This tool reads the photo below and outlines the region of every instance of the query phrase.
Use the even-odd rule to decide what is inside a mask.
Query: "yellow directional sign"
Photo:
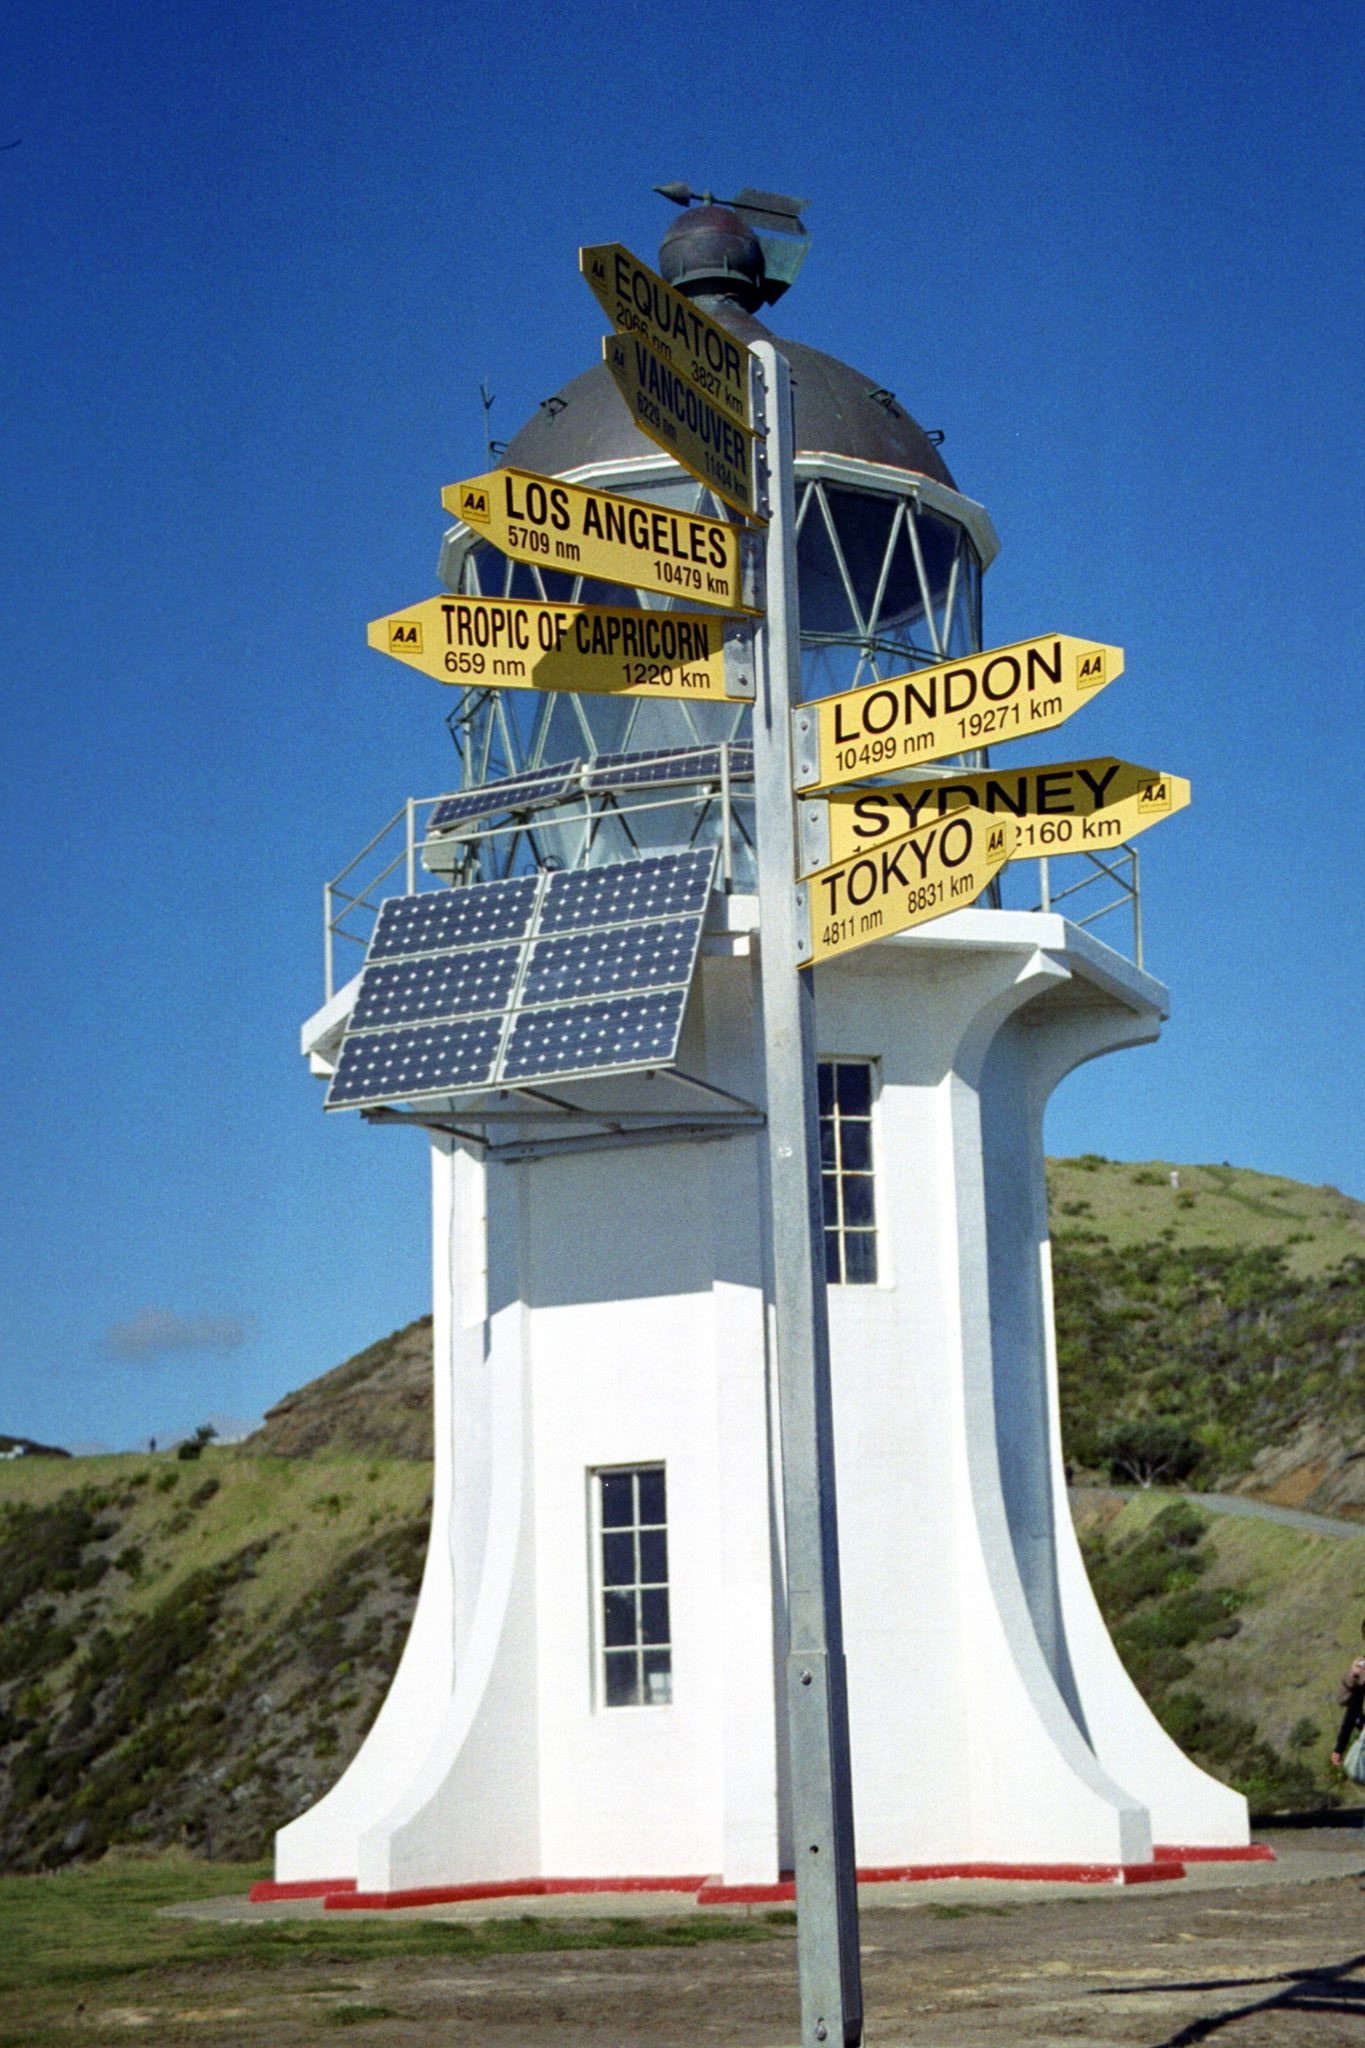
[[[920,825],[971,804],[994,816],[1011,816],[1018,827],[1013,859],[1120,845],[1190,804],[1190,782],[1110,757],[972,774],[946,773],[937,778],[835,792],[801,804],[801,856],[803,871],[818,869],[906,835]]]
[[[751,625],[716,613],[705,614],[441,595],[369,624],[369,645],[438,680],[456,686],[603,692],[625,696],[751,700],[755,694]]]
[[[748,516],[762,516],[756,489],[755,438],[673,368],[641,337],[613,335],[603,339],[604,358],[638,428],[726,502]]]
[[[1123,671],[1123,651],[1119,648],[1054,634],[946,662],[799,707],[794,715],[796,787],[817,789],[998,744],[1060,725]]]
[[[444,507],[508,555],[541,567],[681,598],[691,598],[732,611],[754,611],[740,529],[730,523],[506,468],[446,487],[441,494]]]
[[[813,964],[971,905],[1010,856],[1014,846],[1016,829],[1013,819],[992,817],[975,807],[966,807],[945,818],[936,818],[902,839],[824,868],[799,885],[805,899],[808,933],[797,964]]]
[[[620,244],[580,247],[579,262],[581,273],[619,334],[640,334],[660,358],[743,427],[752,429],[748,347]]]

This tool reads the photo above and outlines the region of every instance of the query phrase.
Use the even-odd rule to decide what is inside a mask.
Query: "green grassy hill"
[[[430,1491],[430,1320],[424,1317],[280,1401],[248,1443],[183,1459],[173,1453],[75,1460],[34,1455],[0,1461],[0,1867],[31,1870],[98,1854],[111,1843],[185,1844],[198,1854],[244,1859],[266,1853],[274,1829],[313,1802],[339,1774],[379,1707],[406,1636],[425,1551]],[[1308,1806],[1340,1792],[1327,1767],[1337,1681],[1356,1645],[1365,1596],[1365,1207],[1335,1192],[1227,1168],[1120,1164],[1086,1158],[1049,1165],[1065,1442],[1075,1477],[1097,1483],[1075,1510],[1098,1592],[1125,1659],[1154,1706],[1193,1755],[1267,1807]],[[1179,1432],[1184,1481],[1362,1517],[1361,1533],[1331,1537],[1200,1512],[1154,1488],[1126,1501],[1103,1484],[1116,1473],[1115,1433],[1146,1423]]]

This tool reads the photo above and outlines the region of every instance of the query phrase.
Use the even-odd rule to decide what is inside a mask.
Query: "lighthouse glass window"
[[[877,1281],[877,1257],[872,1118],[875,1074],[871,1062],[831,1059],[819,1061],[819,1118],[827,1281],[831,1284],[870,1285]]]
[[[598,1471],[596,1478],[601,1613],[602,1703],[607,1707],[667,1705],[672,1701],[672,1660],[667,1545],[665,1469],[660,1465]]]

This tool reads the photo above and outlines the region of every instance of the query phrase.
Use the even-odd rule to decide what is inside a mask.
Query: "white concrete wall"
[[[730,1882],[769,1882],[790,1857],[781,1672],[785,1651],[761,1143],[751,1136],[482,1166],[444,1139],[434,1145],[437,1470],[432,1550],[409,1649],[372,1735],[333,1793],[279,1837],[279,1876],[357,1876],[367,1890],[540,1876],[720,1875]],[[1079,1059],[1156,1034],[1163,1005],[1159,987],[1055,916],[966,912],[821,969],[817,983],[822,1053],[875,1060],[879,1284],[830,1290],[835,1422],[858,1855],[862,1867],[948,1862],[1139,1863],[1158,1842],[1245,1842],[1245,1805],[1175,1752],[1123,1674],[1088,1590],[1065,1504],[1058,1428],[1041,1132],[1047,1094]],[[597,1695],[589,1476],[600,1466],[666,1465],[674,1673],[672,1706],[605,1709]],[[728,936],[710,938],[679,1064],[744,1097],[761,1096],[750,901],[730,899]]]

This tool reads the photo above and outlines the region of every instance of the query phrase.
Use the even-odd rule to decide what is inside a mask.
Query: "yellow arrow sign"
[[[1123,671],[1123,649],[1060,635],[1049,635],[926,668],[799,707],[793,716],[797,789],[818,789],[1016,739],[1060,725]]]
[[[619,243],[579,248],[580,271],[618,333],[642,335],[659,357],[744,428],[753,428],[748,347]]]
[[[754,435],[734,421],[636,335],[604,337],[603,356],[638,428],[725,502],[748,516],[766,516],[757,496]]]
[[[752,700],[754,691],[751,625],[719,615],[442,595],[369,624],[369,645],[438,680],[456,686],[605,692],[625,696]]]
[[[732,611],[753,611],[752,576],[740,529],[732,524],[508,468],[445,487],[441,501],[448,512],[482,534],[501,552],[541,567],[677,597],[694,599]]]
[[[836,792],[801,804],[801,855],[803,871],[822,868],[906,835],[920,825],[971,804],[994,816],[1010,816],[1018,827],[1013,859],[1118,846],[1190,804],[1190,782],[1110,757],[972,774],[948,773],[933,779]]]
[[[798,885],[805,899],[809,933],[797,964],[814,964],[970,905],[1009,858],[1017,833],[1013,819],[992,817],[972,806],[924,825],[902,839],[825,868]]]

